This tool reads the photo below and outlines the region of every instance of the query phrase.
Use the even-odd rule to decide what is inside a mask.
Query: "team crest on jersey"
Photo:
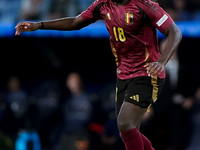
[[[124,15],[126,16],[125,19],[127,20],[125,20],[127,24],[133,24],[133,13],[129,12]]]

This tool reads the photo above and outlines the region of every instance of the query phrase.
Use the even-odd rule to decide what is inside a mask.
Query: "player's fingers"
[[[18,28],[17,33],[17,35],[19,35],[25,30],[22,28]]]
[[[152,71],[152,75],[154,76],[159,74],[157,73],[159,72],[161,68],[158,66]]]
[[[145,65],[145,66],[147,70],[147,73],[148,75],[154,77],[152,76],[157,76],[158,74],[158,73],[162,67],[161,68],[158,62],[152,62]]]
[[[17,28],[16,31],[15,35],[19,35],[20,28]]]
[[[149,63],[148,63],[143,66],[145,67],[149,67]]]
[[[162,65],[158,65],[157,67],[152,74],[154,76],[158,76],[163,72],[164,68],[164,66]]]
[[[148,70],[149,66],[149,64],[148,63],[143,66],[146,68],[148,74],[148,72],[149,68]]]
[[[32,24],[29,22],[25,22],[24,25],[26,26],[30,26]]]
[[[18,35],[18,31],[16,29],[15,35]]]
[[[144,65],[145,68],[150,69],[152,66],[152,64],[150,63],[148,63]]]
[[[15,28],[16,29],[22,27],[20,26],[24,26],[24,23],[22,22],[18,24],[17,24]]]
[[[15,35],[20,35],[19,29],[17,30],[16,31]]]
[[[22,22],[18,24],[17,24],[15,28],[16,29],[22,26],[30,26],[30,22]]]
[[[149,71],[149,75],[152,76],[156,76],[158,71],[160,70],[160,65],[158,63],[154,63],[153,62],[152,67]]]
[[[17,26],[16,27],[16,33],[14,34],[19,35],[19,32],[22,30],[23,26],[21,25]]]
[[[21,27],[21,23],[18,23],[15,27],[16,30],[20,25]]]
[[[147,72],[148,74],[151,69],[150,65],[149,67],[145,68],[147,69]]]
[[[20,25],[16,28],[16,35],[20,35],[22,32],[27,31],[31,31],[31,26],[30,28],[31,24],[27,23],[24,23]]]
[[[20,35],[21,30],[22,32],[22,27],[20,25],[16,30],[16,35]]]
[[[156,75],[154,71],[150,70],[148,74],[150,75],[148,76],[155,76]]]
[[[163,71],[165,69],[161,67],[157,72],[158,77]]]
[[[154,63],[151,63],[150,67],[149,65],[149,73],[153,73],[154,71],[157,67],[158,66]]]

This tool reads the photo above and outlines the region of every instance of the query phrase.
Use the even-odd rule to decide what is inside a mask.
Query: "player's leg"
[[[127,83],[129,83],[129,80],[119,80],[117,81],[116,96],[116,110],[118,121],[119,130],[122,138],[123,139],[127,149],[133,147],[136,149],[136,146],[138,146],[137,149],[141,149],[143,150],[143,141],[142,137],[140,133],[136,128],[140,129],[139,128],[142,118],[143,114],[147,111],[146,110],[145,108],[142,108],[134,104],[132,104],[128,102],[124,102],[125,97],[125,93],[127,90]],[[132,140],[129,141],[129,137],[131,140],[133,137],[135,142],[132,142]],[[137,117],[133,117],[136,118],[132,120],[132,114]],[[136,115],[136,110],[139,114],[140,115]],[[131,111],[132,111],[132,113],[128,113]],[[129,108],[130,110],[130,111],[128,110]],[[124,114],[125,116],[125,117],[123,116]],[[123,120],[126,119],[128,120]],[[130,131],[128,130],[131,129]],[[120,113],[120,117],[119,115]],[[134,121],[135,120],[137,121]],[[124,131],[126,132],[123,132]],[[136,145],[133,145],[134,144]]]
[[[117,120],[118,124],[118,128],[120,132],[122,138],[124,142],[125,146],[127,150],[134,150],[132,149],[140,150],[144,150],[144,146],[143,141],[141,134],[137,128],[137,127],[139,124],[141,119],[146,111],[146,109],[136,105],[128,102],[124,102],[120,110]]]
[[[118,127],[120,132],[122,132],[133,129],[134,128],[136,128],[140,126],[141,120],[143,116],[147,109],[145,108],[141,108],[141,107],[131,103],[127,102],[123,102],[123,103],[118,116],[117,119]]]
[[[151,103],[155,102],[155,100],[160,92],[161,89],[164,83],[164,80],[157,82],[157,77],[156,79],[152,79],[149,77],[145,78],[136,78],[131,80],[127,80],[125,86],[121,86],[125,83],[121,84],[117,84],[117,97],[116,106],[118,119],[118,126],[121,133],[122,139],[123,139],[126,146],[127,150],[133,150],[133,148],[138,150],[142,149],[147,150],[154,150],[149,140],[143,135],[139,132],[139,127],[143,116],[146,111],[146,109]],[[123,81],[117,80],[120,81],[119,83]]]
[[[121,125],[118,125],[120,129],[119,130],[122,138],[126,146],[126,148],[130,147],[132,147],[127,145],[132,143],[130,140],[129,142],[129,137],[130,139],[134,138],[136,142],[132,142],[134,143],[132,144],[136,144],[140,146],[141,147],[136,149],[140,150],[142,148],[143,148],[142,140],[140,136],[138,131],[137,130],[133,131],[122,132],[122,130],[127,130],[125,129],[121,129],[124,127],[122,127],[125,122],[123,120],[120,121],[119,114],[121,114],[121,117],[123,117],[123,107],[127,107],[125,106],[129,103],[128,102],[124,102],[125,96],[125,94],[127,87],[128,80],[119,80],[118,78],[117,82],[116,95],[116,114],[118,119],[117,120],[121,122],[117,123],[120,124],[118,123],[122,122]],[[134,104],[130,104],[128,105],[132,105]],[[136,138],[135,136],[136,133]],[[129,120],[131,120],[130,118]],[[134,147],[136,147],[135,145]],[[128,124],[129,126],[129,123]]]

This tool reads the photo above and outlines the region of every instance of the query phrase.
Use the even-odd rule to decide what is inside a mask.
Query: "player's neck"
[[[118,7],[125,5],[129,0],[111,0],[114,4],[115,5]]]

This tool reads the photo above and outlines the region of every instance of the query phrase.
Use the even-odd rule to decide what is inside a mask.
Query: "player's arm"
[[[159,62],[163,63],[165,66],[169,60],[174,53],[177,49],[182,39],[182,34],[180,30],[174,22],[164,31],[163,35],[164,33],[167,37],[167,41],[163,51],[161,54],[161,56],[158,61]]]
[[[145,65],[146,68],[149,75],[152,76],[160,75],[160,74],[164,69],[165,66],[171,57],[177,49],[180,43],[182,38],[182,34],[180,30],[174,22],[162,33],[165,34],[167,37],[167,41],[163,51],[161,54],[161,55],[157,62],[152,62]]]
[[[71,30],[78,30],[92,23],[92,21],[90,20],[83,20],[81,16],[82,15],[79,15],[76,17],[63,18],[54,20],[39,22],[22,22],[18,24],[15,28],[16,30],[15,35],[20,35],[22,32],[27,31],[34,31],[40,29],[58,30],[70,31]]]

